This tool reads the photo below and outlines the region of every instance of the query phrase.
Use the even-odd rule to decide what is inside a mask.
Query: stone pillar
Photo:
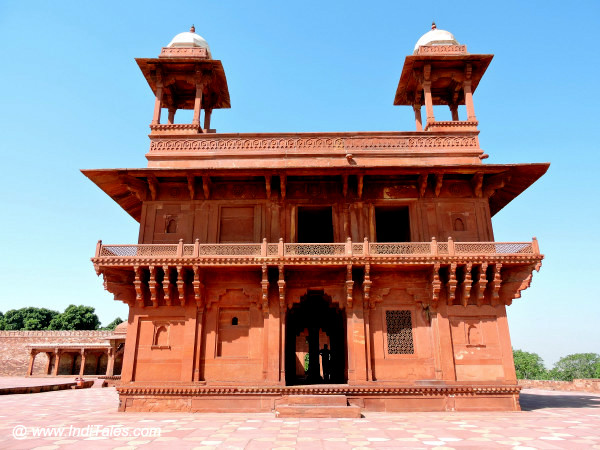
[[[423,84],[424,96],[426,111],[426,123],[430,123],[435,122],[433,107],[433,103],[431,89],[431,81],[424,81]]]
[[[30,356],[27,374],[28,377],[32,375],[35,361],[35,358],[37,354],[37,351],[33,349],[31,349],[30,352]]]
[[[476,121],[477,119],[475,115],[474,108],[472,93],[471,88],[471,80],[465,80],[463,84],[464,93],[466,109],[467,113],[467,121]]]
[[[199,126],[200,122],[200,117],[202,104],[203,86],[200,82],[196,82],[196,90],[194,106],[194,111],[192,124]]]
[[[156,97],[155,104],[154,113],[152,121],[152,124],[160,124],[161,111],[162,105],[163,90],[162,83],[161,85],[157,85],[156,92]]]
[[[204,129],[208,130],[209,128],[210,130],[211,117],[212,113],[212,109],[205,108],[204,125]]]
[[[459,120],[458,111],[458,104],[454,103],[449,105],[449,108],[451,112],[452,117],[452,121],[457,121]]]
[[[414,116],[415,114],[416,131],[423,131],[422,120],[421,109],[421,105],[417,104],[413,104]]]
[[[84,374],[86,360],[86,356],[85,349],[81,349],[80,353],[81,355],[81,361],[79,373],[79,375],[81,378]]]
[[[108,361],[105,375],[108,376],[113,376],[114,372],[114,363],[116,350],[112,345],[107,351]]]
[[[172,107],[171,106],[168,110],[168,124],[173,124],[174,122],[175,115],[176,111],[176,108]]]
[[[57,376],[59,374],[58,373],[60,362],[61,353],[60,350],[56,349],[55,348],[54,355],[54,359],[53,376]]]
[[[45,352],[47,356],[47,361],[45,369],[45,375],[50,375],[51,370],[52,366],[52,360],[53,356],[51,352]]]

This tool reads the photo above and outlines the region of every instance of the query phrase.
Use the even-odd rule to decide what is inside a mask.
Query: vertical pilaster
[[[503,305],[499,305],[495,307],[497,314],[497,319],[501,350],[502,354],[502,359],[504,370],[504,381],[516,384],[517,382],[512,349],[506,313],[506,307]]]
[[[433,107],[433,102],[431,88],[431,79],[430,81],[431,73],[431,64],[425,64],[423,71],[423,75],[424,79],[423,84],[424,99],[426,110],[426,123],[435,122]]]
[[[174,107],[170,107],[168,110],[168,124],[173,124],[174,122],[175,115],[176,111],[176,108]]]
[[[279,339],[280,345],[279,352],[280,356],[279,361],[279,368],[280,372],[279,381],[284,384],[286,379],[285,368],[285,344],[286,330],[287,308],[287,302],[285,288],[286,283],[284,277],[284,266],[280,265],[278,269],[279,271],[278,285],[279,297],[280,323],[280,334]],[[282,241],[280,238],[280,243],[282,246]]]

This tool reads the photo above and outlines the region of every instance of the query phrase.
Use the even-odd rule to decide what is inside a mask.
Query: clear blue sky
[[[528,1],[477,2],[321,1],[243,1],[144,2],[6,1],[0,2],[0,89],[0,148],[3,169],[0,186],[3,213],[0,228],[0,311],[32,305],[62,310],[70,303],[93,305],[105,325],[117,315],[126,318],[127,308],[105,291],[89,260],[99,238],[108,243],[136,243],[138,224],[78,171],[83,168],[144,167],[154,99],[133,58],[155,57],[177,32],[187,31],[192,23],[209,44],[214,58],[222,60],[228,79],[232,108],[214,113],[212,125],[222,132],[414,130],[412,109],[391,105],[404,60],[433,19],[473,53],[494,53],[494,58],[473,99],[481,130],[480,143],[489,156],[488,163],[551,162],[550,170],[542,179],[493,218],[497,241],[525,241],[536,235],[547,259],[528,290],[508,308],[513,347],[539,353],[549,365],[567,353],[600,351],[600,300],[597,269],[600,188],[595,176],[599,166],[598,96],[600,2]]]

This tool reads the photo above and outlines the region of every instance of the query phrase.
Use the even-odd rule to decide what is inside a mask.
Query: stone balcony
[[[542,259],[536,238],[529,242],[455,242],[450,238],[447,242],[438,242],[434,239],[430,242],[375,243],[367,241],[354,243],[349,240],[344,243],[284,243],[282,239],[277,243],[269,243],[265,240],[261,243],[219,244],[200,244],[198,240],[193,244],[186,244],[181,241],[176,244],[105,245],[100,241],[93,259],[94,264],[103,266],[124,265],[142,265],[156,263],[207,265],[260,265],[301,264],[318,265],[379,264],[427,263],[477,259],[530,260]]]
[[[159,306],[158,293],[161,288],[169,307],[176,296],[182,306],[186,303],[186,292],[194,292],[197,303],[201,305],[203,272],[235,267],[263,271],[263,298],[267,298],[268,283],[267,272],[269,267],[278,268],[280,289],[285,285],[285,270],[303,267],[342,269],[348,275],[339,281],[348,287],[347,300],[352,302],[352,267],[361,267],[365,270],[363,284],[366,298],[370,288],[369,273],[383,267],[421,271],[431,285],[431,298],[423,300],[435,304],[442,298],[449,304],[461,303],[467,307],[470,297],[475,298],[478,305],[487,302],[492,305],[501,303],[508,304],[530,285],[533,269],[539,270],[543,258],[535,238],[530,242],[455,242],[450,238],[446,243],[434,240],[427,242],[373,243],[369,241],[319,244],[299,243],[269,243],[265,240],[261,243],[219,244],[186,244],[182,241],[176,244],[104,245],[99,241],[92,261],[98,274],[104,276],[106,289],[115,294],[115,299],[140,306]]]

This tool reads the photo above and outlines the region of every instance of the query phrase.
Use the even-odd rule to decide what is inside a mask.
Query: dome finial
[[[431,25],[432,30],[435,30],[437,28],[435,22],[436,21],[432,21],[432,27]]]
[[[193,33],[195,33],[195,28],[193,24],[192,25],[190,29],[190,32]]]

